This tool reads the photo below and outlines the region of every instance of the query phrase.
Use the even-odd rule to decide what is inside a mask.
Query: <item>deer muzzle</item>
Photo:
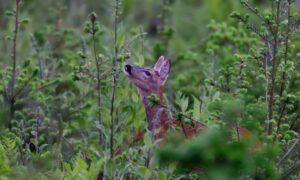
[[[127,64],[127,65],[124,66],[124,71],[126,75],[132,75],[132,66]]]

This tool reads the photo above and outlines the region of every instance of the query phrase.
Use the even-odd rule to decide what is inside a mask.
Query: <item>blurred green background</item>
[[[196,89],[203,81],[204,77],[201,77],[202,72],[201,68],[191,68],[195,64],[187,63],[177,60],[177,56],[184,55],[189,56],[187,60],[193,60],[198,64],[204,61],[205,57],[192,54],[201,50],[207,39],[209,31],[207,25],[213,20],[220,22],[225,22],[232,23],[230,16],[231,11],[241,9],[240,2],[233,0],[228,0],[225,2],[218,0],[203,0],[203,1],[189,0],[185,1],[170,1],[171,6],[166,19],[168,25],[171,25],[176,34],[170,39],[167,56],[173,60],[172,65],[173,68],[171,78],[176,79],[175,84],[176,88],[180,86],[185,90]],[[21,15],[30,19],[30,25],[22,30],[20,34],[21,43],[20,50],[25,53],[20,53],[20,59],[25,58],[32,53],[32,49],[30,45],[30,34],[45,32],[51,29],[72,29],[78,38],[77,45],[79,40],[83,33],[83,27],[89,13],[93,11],[98,14],[98,19],[102,25],[108,28],[113,28],[114,13],[114,2],[105,0],[97,1],[89,0],[85,1],[81,0],[60,1],[58,0],[41,2],[33,0],[27,0],[23,3]],[[146,64],[153,64],[154,59],[150,54],[154,54],[154,49],[155,41],[160,39],[156,31],[161,24],[164,8],[164,1],[155,1],[147,0],[143,1],[135,0],[126,0],[121,3],[122,8],[121,13],[121,28],[127,36],[139,32],[141,29],[147,33],[146,38],[146,43],[151,45],[145,46],[146,58]],[[6,63],[9,61],[10,45],[6,38],[8,31],[12,31],[13,25],[5,15],[0,13],[0,19],[2,46],[5,51],[1,59],[1,63]],[[1,12],[14,8],[14,1],[1,0]],[[265,1],[253,1],[257,5],[263,5]],[[182,78],[182,76],[189,76],[190,78]],[[79,47],[71,49],[77,51]],[[191,78],[193,81],[186,81]],[[136,61],[133,57],[132,62]],[[112,46],[112,40],[110,45]],[[180,72],[180,74],[175,73]]]
[[[231,16],[232,12],[238,12],[251,20],[256,27],[265,27],[256,14],[252,14],[237,0],[120,0],[118,7],[115,0],[22,0],[20,8],[20,23],[16,46],[17,69],[16,97],[12,116],[10,107],[11,103],[10,91],[12,67],[12,56],[14,29],[14,9],[16,5],[14,0],[0,0],[0,79],[0,160],[0,179],[102,179],[185,179],[278,179],[291,168],[293,173],[292,179],[299,179],[299,150],[300,108],[300,63],[299,59],[300,40],[298,31],[291,33],[287,58],[289,63],[279,65],[275,91],[278,93],[282,70],[287,72],[287,87],[284,95],[275,94],[273,126],[273,134],[265,134],[265,122],[269,111],[266,105],[267,77],[265,60],[268,44],[259,38],[255,33]],[[160,55],[164,55],[171,60],[171,70],[165,90],[165,105],[172,110],[173,117],[190,117],[208,124],[211,128],[192,140],[185,141],[182,136],[171,132],[166,146],[159,146],[151,140],[151,133],[147,132],[142,141],[126,145],[119,156],[112,157],[112,151],[128,140],[134,132],[147,128],[144,109],[136,89],[121,72],[126,62],[142,66],[152,66]],[[281,41],[278,56],[279,61],[284,63],[284,41],[286,24],[287,0],[282,0],[280,11],[282,18],[279,31]],[[274,0],[254,0],[249,2],[261,12],[262,16],[274,19]],[[104,77],[101,81],[101,108],[98,107],[98,97],[97,80],[94,75],[96,71],[93,42],[96,48],[96,57],[102,61],[99,68]],[[113,59],[117,60],[116,72],[117,78],[115,109],[111,114],[111,106],[113,70]],[[88,33],[91,21],[89,15],[93,12],[97,13],[96,24],[99,29],[94,38]],[[249,139],[240,139],[236,131],[238,126],[249,128],[252,134]],[[295,29],[299,28],[298,8],[295,3],[291,7]],[[120,11],[117,24],[118,36],[115,42],[115,11],[117,6]],[[104,142],[99,142],[99,134],[103,135]],[[267,28],[258,28],[258,32],[265,32]],[[293,146],[287,157],[282,156]],[[101,111],[102,123],[97,119]],[[190,123],[189,118],[184,118],[184,123]],[[114,47],[119,50],[116,58]]]

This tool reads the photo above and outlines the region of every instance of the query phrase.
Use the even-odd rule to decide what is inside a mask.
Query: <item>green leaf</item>
[[[124,44],[125,40],[125,34],[124,33],[120,33],[117,40],[117,46],[119,50]]]
[[[9,10],[5,11],[5,16],[6,16],[10,17],[15,15],[16,14],[12,11]]]
[[[16,127],[18,124],[19,123],[15,120],[13,120],[9,123],[11,123],[11,125]]]
[[[0,179],[2,179],[3,178],[4,180],[4,176],[8,174],[10,170],[9,162],[5,152],[4,146],[3,148],[1,141],[0,143],[0,160],[1,158],[0,167]]]
[[[15,111],[15,114],[16,120],[21,121],[19,120],[24,120],[24,114],[20,111]]]
[[[194,103],[193,112],[193,116],[195,119],[199,119],[201,113],[200,110],[201,103],[200,102],[195,96],[194,99]]]
[[[20,23],[25,24],[27,24],[31,21],[27,18],[23,19],[20,21]]]
[[[159,180],[167,180],[167,174],[165,172],[161,171],[160,172],[159,171],[157,175]]]
[[[23,64],[23,68],[27,68],[29,65],[30,67],[31,61],[30,59],[26,59]]]
[[[144,64],[144,56],[143,56],[139,54],[137,56],[138,62],[136,64],[140,66],[143,66]]]
[[[134,118],[133,124],[135,129],[137,129],[141,126],[141,122],[140,118]]]
[[[140,175],[145,179],[149,179],[151,176],[151,172],[147,167],[141,166],[143,167],[140,167],[138,171],[139,171]]]
[[[133,102],[139,102],[139,98],[138,94],[134,93],[132,93],[132,98]]]
[[[182,102],[180,103],[182,111],[185,112],[187,110],[189,101],[188,97],[182,97],[180,101]]]
[[[147,133],[144,135],[144,139],[143,140],[145,145],[149,148],[151,148],[153,144],[152,141],[151,137],[149,133]]]
[[[37,77],[39,73],[39,69],[37,68],[35,69],[34,70],[32,76],[33,77]]]
[[[98,161],[92,163],[90,167],[87,175],[87,179],[97,179],[97,177],[99,174],[99,172],[102,168],[102,164],[103,164],[102,160],[98,160]]]
[[[289,124],[282,124],[280,127],[281,132],[282,131],[286,131],[289,130],[290,126]]]

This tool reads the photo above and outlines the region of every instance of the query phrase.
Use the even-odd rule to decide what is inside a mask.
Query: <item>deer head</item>
[[[152,94],[156,95],[160,98],[160,102],[162,102],[163,92],[163,88],[165,84],[169,74],[170,70],[170,61],[163,56],[161,56],[157,61],[153,68],[149,68],[136,66],[128,64],[124,66],[124,72],[128,78],[132,81],[137,88],[141,97],[145,107],[148,124],[150,130],[154,130],[160,127],[164,123],[161,121],[166,121],[164,116],[166,116],[165,110],[161,105],[157,105],[153,106],[149,105],[148,99],[147,97]]]
[[[139,92],[143,99],[147,97],[147,96],[151,94],[155,94],[162,98],[162,91],[169,74],[170,70],[170,61],[163,56],[161,56],[157,61],[153,68],[150,68],[135,66],[129,64],[125,65],[124,70],[124,71],[126,75],[135,85],[138,88]]]

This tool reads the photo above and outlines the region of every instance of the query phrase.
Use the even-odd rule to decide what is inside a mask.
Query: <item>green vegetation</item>
[[[0,73],[0,179],[160,179],[296,179],[300,179],[300,134],[300,40],[299,35],[300,23],[298,1],[284,0],[223,1],[219,0],[163,0],[159,1],[149,0],[91,0],[87,1],[75,0],[70,1],[50,0],[0,0],[0,64],[1,68]],[[162,143],[154,141],[151,132],[147,131],[142,140],[127,144],[135,132],[147,129],[147,123],[143,105],[136,89],[123,74],[123,66],[128,63],[143,66],[152,66],[160,55],[168,56],[172,65],[169,79],[165,88],[165,105],[175,118],[188,124],[193,120],[202,122],[210,126],[193,139],[187,139],[173,131],[169,132],[166,142]],[[247,128],[251,133],[248,138],[240,138],[239,127]],[[150,102],[155,104],[159,101],[156,96],[148,96]],[[121,145],[120,154],[114,153]]]

